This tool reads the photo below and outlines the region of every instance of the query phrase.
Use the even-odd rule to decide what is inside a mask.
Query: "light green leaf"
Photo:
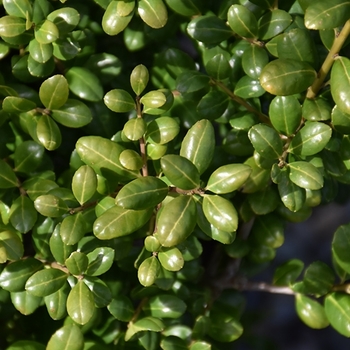
[[[88,165],[84,165],[79,168],[74,174],[72,181],[72,190],[75,197],[81,205],[87,202],[94,194],[97,188],[97,179],[96,174],[92,168]]]
[[[337,106],[345,113],[350,114],[350,88],[349,90],[350,84],[350,58],[338,56],[332,67],[331,74],[331,90],[332,96]]]
[[[66,102],[69,94],[69,90],[68,83],[66,79],[63,75],[54,75],[43,82],[40,87],[39,92],[39,96],[41,101],[48,110],[57,109],[63,106]]]
[[[170,248],[162,248],[158,253],[158,258],[161,264],[166,270],[171,271],[177,271],[181,270],[184,264],[184,260],[183,256],[181,252],[178,248],[174,247]],[[148,236],[151,237],[153,236]]]
[[[60,129],[54,120],[50,116],[43,114],[39,119],[37,124],[36,133],[39,141],[47,150],[51,151],[56,150],[60,146],[62,141],[62,137]]]
[[[33,201],[26,196],[21,195],[17,199],[13,201],[10,211],[10,221],[13,227],[17,230],[22,233],[26,233],[32,229],[37,220],[37,212],[34,207]]]
[[[67,324],[57,330],[51,337],[47,345],[47,350],[84,350],[84,337],[82,332],[76,324],[72,323],[73,324]]]
[[[114,259],[115,253],[114,249],[107,247],[100,247],[95,249],[91,252],[87,254],[88,262],[89,263],[87,269],[85,273],[90,276],[98,276],[108,271],[111,267],[113,263]]]
[[[350,336],[350,296],[344,293],[334,292],[325,297],[325,312],[328,319],[331,325],[336,331],[345,336],[349,338]]]
[[[323,186],[323,177],[319,170],[312,164],[304,161],[297,161],[289,164],[290,172],[289,176],[291,181],[302,188],[314,190],[321,189]]]
[[[228,22],[233,31],[239,35],[243,37],[250,38],[256,38],[258,33],[258,23],[256,18],[252,12],[246,7],[242,5],[232,5],[228,11]]]
[[[108,108],[117,113],[128,112],[134,109],[135,109],[135,102],[131,95],[126,91],[121,89],[113,89],[108,92],[104,97],[104,102]]]
[[[143,307],[144,311],[151,316],[159,318],[177,318],[181,317],[184,312],[185,312],[187,307],[185,303],[179,298],[175,296],[167,294],[159,294],[150,298]]]
[[[149,26],[153,28],[160,28],[164,27],[167,22],[168,18],[167,10],[162,0],[140,0],[138,3],[138,12],[142,20]]]
[[[16,261],[22,258],[24,251],[24,247],[21,239],[19,235],[15,232],[8,230],[0,232],[0,241],[3,248],[5,249],[6,253],[6,260],[15,261]],[[0,284],[1,286],[1,281]]]
[[[144,287],[148,287],[154,284],[155,281],[159,274],[160,270],[160,264],[158,260],[155,256],[151,256],[153,257],[149,257],[142,262],[138,269],[138,277],[139,281]]]
[[[140,64],[134,68],[130,76],[130,83],[132,88],[136,95],[138,95],[138,96],[143,92],[147,85],[149,80],[149,74],[148,70],[144,65]],[[133,5],[134,4],[136,2],[132,1]]]
[[[0,160],[0,188],[3,189],[9,188],[18,187],[19,185],[17,178],[14,172],[8,163],[1,159]]]

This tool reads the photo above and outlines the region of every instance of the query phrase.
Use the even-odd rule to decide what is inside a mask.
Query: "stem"
[[[311,99],[315,98],[333,64],[334,60],[338,55],[345,41],[350,33],[350,19],[345,24],[338,36],[336,37],[330,50],[318,73],[317,77],[313,83],[309,88],[306,95],[306,98]]]
[[[289,287],[285,286],[276,286],[263,282],[253,282],[245,280],[236,280],[238,281],[234,281],[231,287],[240,291],[256,291],[273,293],[278,294],[293,295],[297,294]]]
[[[147,158],[146,147],[146,142],[144,136],[142,136],[139,141],[140,147],[140,151],[143,162],[142,170],[142,174],[144,177],[149,175],[148,174]],[[137,96],[136,99],[136,106],[137,118],[142,118],[142,110],[139,96]]]

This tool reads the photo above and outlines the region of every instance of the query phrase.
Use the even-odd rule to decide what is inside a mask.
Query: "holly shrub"
[[[244,331],[245,291],[252,290],[289,294],[295,301],[296,313],[308,327],[320,329],[330,326],[345,337],[350,337],[350,224],[342,225],[334,232],[331,245],[332,265],[316,260],[306,267],[300,259],[287,260],[274,269],[272,281],[253,282],[252,278],[270,265],[283,242],[286,222],[303,222],[311,215],[313,208],[336,200],[338,192],[350,184],[350,61],[349,57],[350,2],[343,0],[220,0],[60,0],[2,0],[0,24],[0,302],[1,348],[9,350],[154,349],[231,349]]]

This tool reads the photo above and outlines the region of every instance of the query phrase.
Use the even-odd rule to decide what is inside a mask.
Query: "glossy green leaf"
[[[115,112],[119,113],[124,112],[128,112],[134,109],[135,109],[135,102],[131,95],[126,91],[121,89],[113,89],[108,92],[104,97],[104,102],[108,108]]]
[[[331,90],[332,96],[335,102],[339,109],[345,113],[350,114],[350,95],[349,91],[350,81],[350,62],[349,58],[339,56],[335,61],[332,67],[331,74]]]
[[[102,19],[102,27],[105,32],[109,35],[113,36],[118,34],[124,30],[128,25],[133,17],[134,13],[132,10],[127,16],[120,15],[120,6],[124,7],[126,4],[129,8],[129,1],[111,1],[108,5]],[[122,11],[122,15],[123,13],[125,11]]]
[[[202,99],[199,102],[197,106],[197,111],[201,118],[205,119],[214,120],[220,118],[227,108],[229,101],[226,94],[218,90],[211,90],[208,94],[204,95]]]
[[[167,10],[165,5],[162,0],[140,0],[138,4],[138,12],[142,20],[149,26],[153,28],[160,28],[164,27],[167,22],[168,18]]]
[[[258,215],[265,215],[275,210],[280,202],[280,198],[274,188],[269,186],[259,191],[253,193],[248,196],[248,201],[253,212]]]
[[[258,79],[260,75],[263,68],[269,61],[268,55],[265,49],[257,45],[253,45],[246,50],[245,50],[242,56],[242,67],[244,71],[250,78],[254,79]]]
[[[231,68],[228,59],[222,54],[217,54],[208,61],[205,66],[207,73],[213,78],[217,80],[222,80],[226,79],[230,72]]]
[[[55,67],[55,63],[53,57],[51,57],[48,61],[44,63],[40,63],[35,60],[29,54],[27,61],[27,69],[30,75],[30,76],[42,78],[46,77],[50,75],[54,72]],[[30,78],[27,80],[31,80]]]
[[[114,249],[107,247],[100,247],[95,249],[91,252],[87,254],[88,261],[89,263],[86,272],[87,275],[92,276],[98,276],[108,271],[111,267],[113,263],[115,254]]]
[[[33,201],[25,196],[22,195],[12,202],[10,213],[10,221],[13,227],[17,230],[22,233],[26,233],[32,229],[37,220],[37,212],[34,207]]]
[[[226,199],[220,196],[214,195],[205,195],[203,199],[203,211],[208,221],[218,229],[223,231],[230,232],[236,232],[238,225],[238,215],[232,203]]]
[[[87,68],[81,67],[72,67],[66,72],[65,76],[67,80],[69,85],[69,89],[76,95],[82,99],[89,101],[96,102],[101,100],[103,96],[103,89],[101,83],[96,75],[88,70]]]
[[[161,158],[161,168],[165,175],[173,185],[180,188],[184,190],[189,190],[194,189],[199,187],[200,181],[200,176],[198,171],[195,165],[191,161],[186,158],[182,156],[176,155],[166,155]]]
[[[121,295],[120,295],[115,298],[113,298],[111,302],[107,307],[110,313],[117,319],[124,322],[129,322],[132,318],[135,312],[134,307],[131,301],[128,297]]]
[[[296,311],[299,317],[305,324],[311,328],[316,329],[321,329],[327,327],[329,324],[325,311],[322,305],[318,302],[306,296],[298,293],[295,297],[295,303]]]
[[[1,159],[0,160],[0,188],[3,189],[17,187],[19,184],[17,180],[17,178],[14,172],[8,163]]]
[[[123,132],[126,137],[130,140],[135,141],[137,141],[143,137],[146,131],[147,127],[146,123],[143,118],[137,118],[139,117],[128,120],[124,125]]]
[[[350,246],[349,242],[350,238],[350,225],[346,224],[339,227],[334,234],[332,245],[332,253],[333,257],[338,265],[346,272],[350,273],[350,264],[348,261],[348,257],[347,253]]]
[[[324,306],[326,315],[332,327],[338,332],[346,337],[350,337],[350,296],[344,293],[336,292],[328,294],[325,299]]]
[[[61,222],[57,224],[50,238],[49,242],[50,250],[52,254],[56,261],[62,265],[64,265],[66,260],[74,250],[75,246],[71,245],[67,245],[63,242],[60,233]]]
[[[20,113],[29,111],[35,108],[36,108],[36,104],[33,102],[27,99],[19,97],[13,96],[8,96],[3,100],[2,104],[2,108],[5,112],[14,113]]]
[[[242,192],[245,193],[252,193],[260,190],[264,188],[267,184],[270,179],[270,172],[269,170],[258,167],[253,157],[250,158],[243,163],[251,167],[252,171],[249,177],[243,185],[242,188]]]
[[[60,230],[60,234],[63,242],[67,245],[73,245],[79,242],[79,240],[84,236],[85,232],[86,225],[85,227],[85,221],[81,211],[77,213],[72,215],[66,216],[63,220],[61,224]]]
[[[323,123],[317,122],[306,122],[303,128],[296,134],[291,143],[288,149],[288,151],[297,155],[307,156],[316,154],[322,150],[327,144],[331,137],[332,133],[331,128],[327,125]]]
[[[140,210],[149,208],[154,207],[164,200],[167,195],[169,191],[168,187],[163,181],[159,179],[154,177],[148,176],[149,177],[144,177],[134,180],[123,187],[119,192],[116,198],[116,204],[126,209]]]
[[[163,145],[159,144],[148,143],[146,146],[146,151],[148,159],[157,160],[161,158],[166,153],[167,149],[167,145]]]
[[[3,0],[3,5],[7,13],[7,14],[25,19],[27,18],[27,11],[29,15],[30,14],[32,13],[32,7],[31,3],[27,0],[19,0],[15,1],[11,0]]]
[[[35,39],[40,43],[43,44],[48,44],[53,42],[57,40],[59,36],[59,31],[57,27],[54,23],[47,19],[35,25],[34,30]]]
[[[19,235],[15,232],[8,230],[0,232],[0,242],[2,246],[5,249],[6,253],[6,260],[12,260],[16,261],[22,258],[22,257],[24,253],[24,247],[21,239]]]
[[[144,304],[143,310],[148,314],[154,317],[161,318],[177,318],[181,317],[186,310],[186,304],[179,298],[175,296],[167,294],[159,294],[150,298],[149,298],[145,305]]]
[[[233,31],[239,35],[243,37],[250,38],[256,38],[258,33],[258,24],[257,20],[255,16],[249,9],[242,5],[232,5],[228,11],[228,22]]]
[[[226,152],[235,156],[248,156],[254,153],[254,149],[249,139],[248,134],[246,131],[240,130],[231,130],[227,133],[226,137],[223,141],[223,148]]]
[[[163,247],[172,247],[184,241],[192,232],[196,224],[195,215],[196,217],[196,206],[193,199],[189,196],[184,195],[175,198],[170,202],[165,205],[159,215],[157,225],[157,238]]]
[[[131,179],[138,177],[138,172],[127,170],[120,164],[119,157],[120,153],[125,149],[123,147],[116,143],[107,139],[97,136],[86,136],[79,139],[76,144],[76,150],[82,161],[93,168],[96,173],[109,179],[110,178],[116,182],[114,178]]]
[[[94,194],[97,188],[97,179],[96,174],[91,167],[87,165],[83,165],[75,172],[72,181],[72,190],[75,197],[81,205],[87,202]]]
[[[176,87],[178,91],[182,94],[194,92],[198,91],[208,86],[209,81],[209,77],[198,71],[187,70],[180,73],[180,74],[177,78],[176,83]]]
[[[148,70],[144,65],[140,64],[134,68],[130,76],[130,83],[132,88],[136,95],[138,95],[138,96],[143,92],[147,85],[149,80],[149,74]]]
[[[188,349],[186,341],[176,336],[170,335],[165,338],[164,337],[160,343],[160,348],[163,350],[186,350]]]
[[[350,133],[350,114],[343,112],[336,104],[332,110],[331,115],[332,124],[335,130],[341,133],[348,134]]]
[[[52,43],[53,50],[53,54],[55,58],[65,61],[70,60],[76,57],[81,51],[81,47],[78,41],[75,40],[68,37],[60,39],[58,39]]]
[[[60,198],[56,196],[48,194],[46,195],[42,195],[36,198],[34,202],[35,209],[42,215],[49,217],[59,217],[63,215],[68,212],[68,207],[64,201]]]
[[[51,110],[53,109],[57,109],[63,106],[66,102],[69,94],[69,90],[68,83],[66,79],[63,75],[54,75],[43,82],[40,87],[39,92],[39,96],[42,102],[46,108]]]
[[[138,269],[138,277],[139,281],[144,287],[148,287],[154,284],[155,281],[160,271],[160,264],[158,260],[155,256],[153,256],[144,260],[141,264]]]
[[[306,99],[303,104],[302,111],[303,116],[306,120],[313,121],[323,121],[331,119],[331,112],[332,108],[331,106],[326,99],[325,99],[321,97],[320,98],[312,99]]]
[[[149,236],[147,236],[144,241],[144,246],[147,251],[151,252],[155,252],[160,250],[161,246],[160,242],[158,240],[155,236],[151,235]]]
[[[332,29],[338,26],[342,25],[348,20],[350,13],[350,4],[348,1],[338,0],[326,0],[324,1],[310,4],[307,8],[305,12],[305,26],[309,29]]]
[[[221,342],[228,343],[233,341],[237,339],[241,336],[243,332],[243,328],[240,322],[230,315],[225,314],[220,312],[211,313],[210,320],[211,318],[211,326],[209,330],[209,336],[215,340]]]
[[[180,151],[180,155],[190,160],[197,168],[200,174],[201,174],[207,169],[211,162],[213,157],[215,146],[215,139],[214,128],[209,120],[204,119],[195,123],[189,130],[183,139]]]
[[[21,291],[17,292],[11,292],[11,300],[13,305],[21,314],[25,315],[29,315],[34,313],[35,311],[40,305],[42,301],[42,298],[40,297],[35,296],[31,294],[26,291]]]
[[[166,96],[161,91],[153,90],[155,91],[150,91],[141,97],[140,101],[144,106],[146,109],[149,108],[157,108],[161,107],[165,104],[166,100]]]
[[[291,259],[276,268],[275,273],[274,271],[273,282],[274,284],[280,286],[287,286],[294,282],[299,276],[301,273],[304,267],[304,263],[300,260],[296,259]]]
[[[163,323],[160,319],[154,317],[148,316],[150,317],[145,317],[138,320],[134,323],[131,323],[125,334],[125,341],[127,341],[134,335],[139,332],[146,331],[157,332],[161,332],[165,327]]]
[[[19,145],[16,149],[15,154],[14,152],[15,171],[21,173],[28,173],[35,170],[42,163],[44,155],[44,147],[41,145],[33,141],[25,141]]]
[[[47,19],[54,23],[57,26],[60,36],[67,34],[73,30],[78,25],[80,20],[80,16],[79,12],[75,9],[71,7],[65,7],[51,12],[47,17]]]
[[[177,271],[181,270],[184,264],[184,260],[183,256],[181,252],[178,248],[174,247],[170,248],[166,248],[160,249],[162,250],[158,252],[158,258],[161,264],[166,270],[171,271]]]
[[[180,130],[180,126],[173,118],[169,117],[159,117],[152,121],[147,127],[147,131],[146,138],[147,136],[147,141],[158,144],[165,144],[169,142],[175,138],[178,134]]]
[[[326,264],[320,261],[315,261],[306,269],[303,282],[306,293],[314,294],[317,296],[321,296],[326,294],[331,291],[335,281],[335,276],[333,270]]]
[[[222,194],[229,193],[235,191],[241,187],[249,177],[251,172],[251,168],[247,165],[243,164],[227,164],[216,169],[210,176],[207,184],[206,189],[213,192],[217,194]]]
[[[135,151],[134,150],[126,149],[120,153],[119,160],[122,166],[127,169],[130,170],[139,170],[141,169],[143,165],[143,161],[141,155]]]
[[[25,32],[26,30],[26,21],[23,19],[16,16],[2,16],[0,19],[0,36],[5,37],[12,38],[17,36]]]
[[[109,287],[106,283],[97,277],[91,276],[87,276],[85,275],[83,280],[84,282],[88,287],[92,293],[94,298],[95,305],[98,309],[99,308],[105,307],[111,303],[112,299],[112,293]]]
[[[44,297],[53,293],[59,290],[65,283],[68,277],[68,276],[63,270],[52,268],[44,269],[33,274],[26,282],[25,287],[26,291],[31,294],[40,297]]]
[[[229,27],[225,25],[224,21],[217,17],[212,15],[205,15],[196,17],[189,22],[187,27],[187,31],[190,36],[194,39],[207,44],[214,44],[219,43],[227,39],[232,36],[232,32]]]
[[[148,93],[144,96],[145,98],[147,94],[147,99],[143,99],[141,103],[144,103],[143,110],[144,113],[154,115],[162,115],[168,111],[173,106],[174,100],[174,96],[172,91],[168,89],[159,89],[155,91],[151,91],[149,95]],[[152,103],[153,103],[160,104],[158,105],[163,104],[159,107],[152,107]],[[153,96],[157,98],[153,100]],[[164,102],[164,98],[165,96],[165,100]]]
[[[248,135],[251,142],[255,150],[264,157],[272,159],[278,159],[282,155],[283,151],[283,146],[282,141],[278,133],[272,128],[264,124],[257,124],[252,127],[249,131]]]
[[[190,350],[211,350],[212,348],[211,344],[204,341],[197,341],[193,342],[190,348]]]
[[[35,341],[25,340],[19,340],[21,341],[16,341],[10,345],[7,349],[8,350],[46,350],[45,345],[42,344]]]
[[[271,102],[269,109],[269,114],[271,122],[273,126],[278,132],[288,136],[293,135],[300,125],[302,117],[302,112],[301,107],[299,102],[295,96],[276,96]]]
[[[47,150],[52,151],[56,149],[60,146],[62,141],[62,137],[60,129],[54,120],[50,116],[43,114],[38,121],[36,130],[37,136],[40,142]]]
[[[276,59],[267,64],[263,69],[260,78],[260,84],[266,91],[274,95],[291,95],[299,93],[307,89],[313,82],[316,77],[316,72],[308,63],[290,59]]]
[[[200,14],[200,8],[201,2],[198,0],[165,0],[165,1],[169,8],[170,8],[175,12],[183,16],[191,16]]]
[[[273,9],[275,10],[269,11],[260,18],[258,24],[258,35],[260,39],[265,40],[270,39],[284,31],[291,23],[292,19],[291,15],[287,12],[283,10],[279,9]]]
[[[80,327],[73,323],[71,324],[67,324],[57,330],[51,337],[48,342],[46,349],[49,350],[69,350],[67,349],[76,350],[84,350],[84,337]]]
[[[140,228],[148,221],[151,216],[153,212],[153,208],[149,208],[144,210],[137,210],[125,209],[118,206],[114,206],[106,211],[100,216],[95,220],[93,227],[93,231],[96,237],[102,240],[106,240],[131,234],[133,232]]]
[[[259,80],[254,79],[248,76],[243,76],[237,83],[235,87],[234,94],[242,98],[251,98],[258,97],[262,96],[265,92],[265,91],[260,84]]]
[[[88,323],[95,311],[95,308],[93,294],[82,280],[81,280],[73,287],[68,296],[67,303],[67,310],[68,314],[73,320],[75,322],[81,325]]]
[[[301,161],[297,161],[289,164],[290,172],[289,176],[291,181],[297,185],[303,188],[308,189],[315,190],[319,189],[323,187],[323,177],[319,170],[312,164],[307,162]]]
[[[76,275],[80,275],[84,273],[88,266],[89,262],[88,258],[85,254],[81,252],[75,251],[65,260],[65,264],[71,274]]]

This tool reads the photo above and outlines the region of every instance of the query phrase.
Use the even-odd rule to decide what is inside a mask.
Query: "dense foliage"
[[[284,241],[285,223],[304,221],[310,216],[314,207],[334,201],[340,191],[350,184],[350,64],[348,45],[350,30],[350,2],[343,0],[220,0],[60,0],[2,0],[0,24],[0,305],[1,349],[53,350],[110,349],[182,349],[199,350],[235,348],[235,341],[244,333],[245,290],[254,289],[290,294],[295,300],[297,314],[308,327],[320,329],[330,326],[346,337],[350,337],[350,224],[339,227],[334,234],[331,248],[333,265],[317,260],[307,266],[299,259],[288,260],[276,268],[272,281],[255,285],[249,279],[267,267]]]

